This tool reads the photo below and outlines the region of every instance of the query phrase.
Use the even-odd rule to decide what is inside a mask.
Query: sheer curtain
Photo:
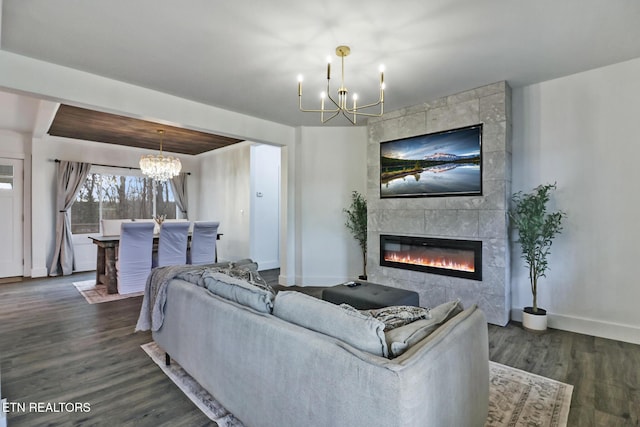
[[[62,269],[62,275],[70,275],[73,271],[74,255],[72,241],[70,214],[69,210],[73,204],[78,193],[88,175],[91,165],[90,163],[61,161],[58,163],[57,174],[56,213],[56,237],[54,254],[49,271],[49,275],[58,275]]]
[[[187,177],[187,173],[181,173],[169,180],[174,197],[177,205],[180,210],[182,219],[188,219],[187,204],[188,206],[187,189],[186,183]]]

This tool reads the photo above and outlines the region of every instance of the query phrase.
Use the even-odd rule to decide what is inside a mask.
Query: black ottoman
[[[346,303],[357,309],[363,310],[380,308],[390,306],[402,305],[415,306],[419,306],[419,295],[415,292],[362,281],[358,281],[359,285],[351,287],[344,285],[339,285],[323,289],[322,294],[322,299],[335,304],[339,304]]]

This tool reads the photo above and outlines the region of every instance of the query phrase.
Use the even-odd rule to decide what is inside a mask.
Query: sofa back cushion
[[[385,334],[392,329],[397,328],[422,319],[430,319],[430,310],[426,308],[414,306],[391,306],[375,309],[359,310],[347,304],[344,303],[339,306],[347,310],[357,311],[367,316],[370,316],[384,323],[385,325]]]
[[[273,312],[275,316],[292,323],[341,340],[357,349],[387,358],[388,354],[384,333],[384,323],[369,316],[353,311],[345,310],[341,307],[299,292],[291,291],[281,291],[276,295]]]
[[[221,297],[249,307],[255,310],[265,313],[271,313],[273,307],[274,293],[268,285],[264,286],[258,282],[250,283],[246,280],[226,274],[222,272],[212,271],[203,278],[205,287],[211,292]],[[246,269],[244,273],[250,273],[253,278],[257,273]]]
[[[388,348],[391,357],[397,357],[406,351],[415,344],[425,338],[436,330],[447,321],[464,310],[460,300],[456,300],[445,303],[429,310],[430,317],[425,319],[415,321],[411,323],[386,331],[385,335]]]
[[[258,263],[252,260],[252,259],[247,258],[239,260],[235,261],[228,262],[229,268],[238,268],[242,269],[249,270],[256,272],[258,271]]]

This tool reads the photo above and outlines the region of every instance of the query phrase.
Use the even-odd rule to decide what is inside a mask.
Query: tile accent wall
[[[367,271],[369,281],[418,292],[421,306],[431,307],[459,297],[466,307],[477,302],[491,324],[505,325],[508,321],[511,304],[509,240],[507,226],[507,211],[511,190],[511,90],[506,82],[499,82],[388,113],[382,117],[368,120],[368,169],[367,196],[368,206],[368,250]],[[482,159],[483,196],[472,196],[380,199],[379,164],[380,142],[463,127],[483,122]],[[385,234],[478,240],[483,241],[483,281],[478,281],[386,267],[381,267],[379,261],[379,234]]]

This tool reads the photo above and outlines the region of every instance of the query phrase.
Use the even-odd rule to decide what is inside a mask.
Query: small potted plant
[[[358,191],[352,191],[352,201],[349,209],[343,209],[347,217],[345,224],[347,228],[351,231],[355,239],[357,240],[362,251],[363,259],[363,275],[359,276],[359,279],[363,280],[367,280],[367,274],[366,270],[367,260],[367,203],[365,198]]]
[[[534,331],[541,331],[546,330],[547,326],[546,310],[537,306],[538,279],[545,276],[548,269],[548,257],[554,237],[562,231],[562,220],[567,214],[561,211],[550,213],[546,211],[551,192],[556,189],[556,183],[537,186],[531,193],[518,192],[512,195],[513,208],[509,213],[512,226],[518,230],[518,242],[521,247],[521,256],[529,270],[529,276],[533,299],[532,307],[525,307],[523,313],[523,328]]]

